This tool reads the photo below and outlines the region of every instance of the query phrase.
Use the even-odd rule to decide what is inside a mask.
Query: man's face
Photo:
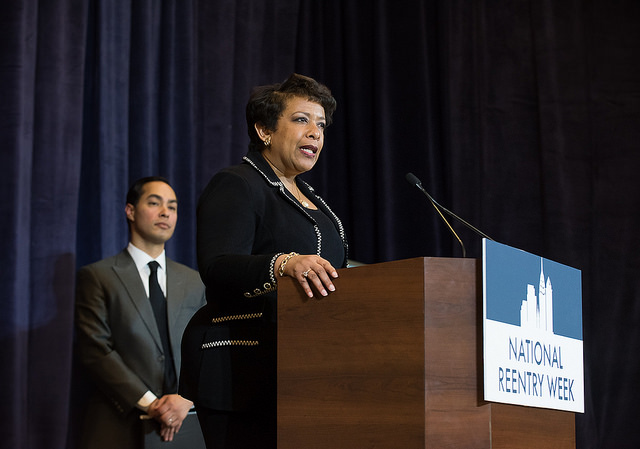
[[[167,184],[158,180],[144,184],[142,194],[138,202],[135,206],[131,204],[126,205],[125,211],[130,224],[132,242],[137,246],[148,244],[154,245],[163,244],[170,239],[174,232],[177,220],[177,200],[174,190]]]

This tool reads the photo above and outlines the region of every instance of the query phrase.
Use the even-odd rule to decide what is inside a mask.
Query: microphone
[[[463,243],[448,221],[443,215],[443,211],[453,218],[457,220],[480,236],[493,241],[495,240],[469,223],[437,202],[423,187],[421,182],[413,173],[409,172],[405,177],[408,183],[418,188],[429,200],[447,226],[451,233],[458,241],[462,250],[463,257],[466,257],[466,251]]]

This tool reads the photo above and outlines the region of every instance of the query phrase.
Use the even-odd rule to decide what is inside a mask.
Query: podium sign
[[[488,401],[584,413],[584,391],[581,271],[502,244],[484,239],[483,244],[483,318],[484,398]]]

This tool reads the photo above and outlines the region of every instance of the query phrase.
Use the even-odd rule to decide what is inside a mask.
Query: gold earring
[[[269,134],[269,137],[268,135],[264,141],[264,145],[267,147],[269,147],[271,144],[271,137]]]

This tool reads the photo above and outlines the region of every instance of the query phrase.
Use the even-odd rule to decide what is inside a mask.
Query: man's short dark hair
[[[163,182],[171,187],[171,185],[167,179],[161,176],[147,176],[149,177],[144,177],[137,180],[132,184],[127,194],[126,199],[126,204],[131,204],[134,206],[136,206],[142,194],[144,186],[148,183],[153,182]]]

